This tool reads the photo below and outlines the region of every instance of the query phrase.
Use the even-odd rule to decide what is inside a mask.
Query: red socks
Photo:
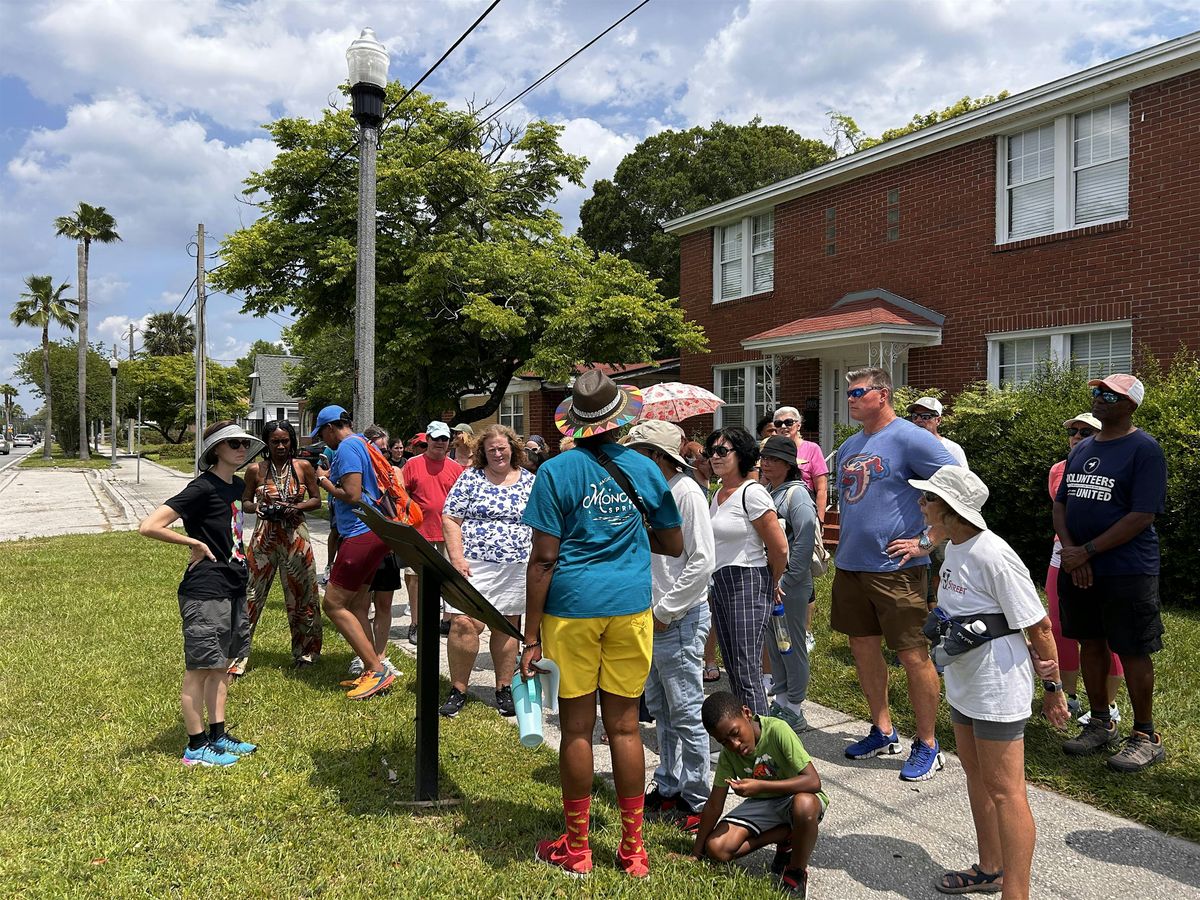
[[[588,849],[588,840],[591,796],[582,799],[574,800],[563,799],[564,815],[566,826],[565,835],[567,839],[568,848],[573,851]]]
[[[636,852],[642,849],[643,839],[642,835],[644,808],[644,794],[640,794],[635,797],[625,798],[618,798],[622,825],[622,848],[627,852]]]

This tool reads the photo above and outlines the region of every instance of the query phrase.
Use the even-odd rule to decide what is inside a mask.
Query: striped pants
[[[745,706],[758,715],[768,714],[768,704],[762,680],[762,650],[771,609],[771,581],[768,567],[724,566],[713,574],[711,598],[717,638],[733,692]]]

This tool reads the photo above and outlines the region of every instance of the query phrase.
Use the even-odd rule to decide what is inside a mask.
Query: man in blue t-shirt
[[[869,735],[845,749],[846,758],[859,759],[900,752],[900,739],[890,717],[887,695],[887,670],[880,644],[885,639],[905,669],[918,733],[899,777],[907,781],[927,780],[944,764],[934,730],[941,687],[922,630],[926,617],[930,543],[924,532],[919,492],[909,485],[909,479],[927,479],[943,466],[957,464],[934,434],[897,416],[892,405],[893,384],[888,373],[875,367],[847,373],[849,414],[864,426],[837,450],[840,527],[831,610],[831,627],[847,635],[873,724]]]
[[[323,600],[323,607],[330,620],[363,662],[364,670],[347,694],[350,699],[365,699],[389,688],[395,679],[364,627],[370,585],[377,569],[388,552],[388,546],[353,513],[353,504],[362,500],[376,504],[381,496],[365,437],[353,432],[349,416],[344,408],[334,405],[321,409],[312,438],[322,440],[335,451],[329,474],[318,474],[318,484],[331,495],[333,515],[340,541]]]
[[[1154,731],[1152,713],[1154,672],[1151,654],[1162,649],[1163,626],[1158,605],[1159,546],[1153,520],[1165,510],[1167,472],[1164,454],[1154,438],[1132,425],[1132,415],[1144,398],[1144,385],[1131,374],[1115,374],[1088,383],[1092,386],[1092,412],[1101,423],[1101,433],[1078,444],[1071,452],[1054,503],[1054,526],[1062,544],[1062,562],[1057,584],[1064,637],[1081,641],[1081,668],[1091,706],[1105,706],[1110,647],[1121,659],[1134,716],[1133,730],[1122,749],[1107,761],[1115,771],[1136,772],[1165,758],[1160,735]],[[1063,744],[1065,753],[1083,755],[1114,747],[1119,737],[1108,708],[1093,713],[1079,736]]]
[[[521,660],[522,678],[534,677],[543,652],[558,665],[561,729],[560,772],[566,831],[560,838],[539,842],[534,853],[537,860],[581,876],[592,869],[588,827],[593,774],[591,747],[597,691],[611,751],[623,833],[617,856],[617,866],[634,877],[648,876],[648,861],[642,838],[645,761],[638,726],[639,701],[649,673],[653,640],[653,617],[651,611],[651,552],[678,557],[683,551],[682,520],[669,487],[657,465],[634,450],[615,443],[618,428],[637,418],[642,404],[639,390],[619,387],[597,370],[581,374],[555,416],[559,431],[576,439],[576,449],[552,458],[540,466],[522,520],[533,528],[532,550],[528,564],[525,639]]]

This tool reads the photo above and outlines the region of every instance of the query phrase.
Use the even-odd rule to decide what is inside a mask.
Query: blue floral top
[[[501,487],[490,481],[482,469],[472,467],[465,470],[452,487],[444,502],[443,513],[461,520],[464,555],[467,559],[503,563],[527,561],[531,550],[531,528],[521,521],[536,476],[522,468],[517,483]]]

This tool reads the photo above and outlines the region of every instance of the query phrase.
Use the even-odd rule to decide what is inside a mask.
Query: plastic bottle
[[[784,607],[782,602],[775,605],[772,610],[771,621],[777,647],[780,653],[786,655],[792,653],[792,641],[786,624]]]
[[[979,620],[975,620],[967,625],[967,627],[973,634],[982,635],[987,631],[987,627],[985,623]]]

